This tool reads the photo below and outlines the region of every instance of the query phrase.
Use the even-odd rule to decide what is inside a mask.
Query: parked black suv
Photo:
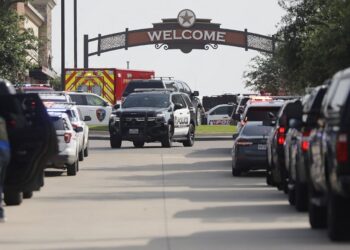
[[[285,155],[285,162],[288,173],[288,195],[291,205],[295,205],[296,211],[303,211],[307,210],[308,203],[307,188],[307,167],[309,164],[309,137],[311,129],[317,126],[317,121],[320,116],[321,104],[326,92],[328,85],[322,85],[315,88],[307,95],[303,98],[303,107],[299,116],[289,120],[289,127],[290,127],[286,136]]]
[[[128,95],[138,90],[149,89],[166,89],[187,94],[189,97],[195,110],[196,117],[195,122],[196,120],[196,125],[200,125],[202,120],[202,116],[204,116],[204,111],[203,106],[199,98],[198,99],[199,93],[198,91],[192,91],[190,87],[185,82],[177,80],[169,79],[165,79],[159,78],[161,79],[139,80],[133,80],[129,82],[126,88],[123,93],[122,98],[122,103]]]
[[[328,225],[328,231],[329,237],[333,240],[339,240],[350,239],[350,144],[350,68],[345,70],[338,72],[333,78],[322,104],[321,111],[321,116],[318,120],[317,125],[311,132],[310,137],[310,153],[311,161],[309,165],[309,218],[311,226],[314,228],[322,227]]]
[[[268,185],[276,186],[279,190],[283,190],[287,193],[287,182],[288,174],[286,170],[285,163],[285,158],[284,145],[286,137],[289,127],[288,121],[292,118],[301,118],[301,112],[302,106],[300,100],[290,100],[285,103],[279,112],[276,120],[276,124],[274,128],[270,134],[267,141],[268,159],[269,165],[267,169],[267,177],[266,175]]]
[[[4,189],[4,200],[7,205],[18,205],[22,202],[22,198],[30,198],[33,191],[38,190],[44,183],[44,169],[49,158],[53,156],[58,151],[56,135],[45,108],[42,102],[37,94],[16,94],[18,95],[8,94],[4,95],[0,93],[0,116],[5,119],[10,144],[11,156],[10,162],[6,171]]]
[[[194,109],[188,95],[181,93],[169,91],[153,91],[149,92],[138,92],[130,94],[123,103],[121,108],[114,112],[111,117],[109,122],[110,142],[112,148],[120,148],[123,140],[127,140],[132,141],[135,147],[143,147],[145,142],[151,142],[160,141],[163,147],[171,147],[173,141],[182,142],[184,146],[191,146],[194,144],[195,130],[195,116]]]

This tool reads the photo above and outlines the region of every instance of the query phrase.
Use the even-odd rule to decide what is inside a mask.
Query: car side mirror
[[[115,104],[114,107],[115,111],[116,110],[120,108],[120,104]]]
[[[174,106],[174,110],[182,109],[183,107],[184,106],[180,103],[175,103]]]
[[[288,124],[290,128],[293,128],[299,130],[302,128],[302,122],[300,120],[293,118],[289,120],[289,124]]]
[[[91,116],[84,116],[84,121],[91,121],[92,120]]]
[[[236,140],[239,134],[238,133],[234,133],[232,136],[233,140]]]
[[[193,96],[199,96],[199,91],[193,91]]]
[[[80,126],[77,127],[73,130],[76,130],[74,131],[78,133],[83,132],[83,127],[78,127]]]

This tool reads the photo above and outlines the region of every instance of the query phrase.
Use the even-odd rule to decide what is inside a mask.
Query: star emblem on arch
[[[196,18],[196,17],[193,11],[188,9],[181,10],[178,16],[178,21],[180,25],[181,26],[185,28],[189,28],[193,26],[195,24]]]

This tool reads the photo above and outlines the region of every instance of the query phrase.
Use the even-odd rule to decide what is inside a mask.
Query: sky
[[[209,18],[215,23],[220,23],[222,28],[240,30],[247,28],[249,32],[272,36],[277,30],[278,24],[285,12],[278,6],[278,0],[156,0],[129,0],[125,1],[113,0],[78,0],[78,67],[83,67],[83,35],[87,34],[92,38],[100,34],[105,35],[124,31],[126,27],[130,30],[148,28],[152,28],[152,24],[160,22],[164,18],[176,18],[181,9],[191,9],[195,13],[197,18]],[[248,65],[251,59],[260,53],[252,50],[246,51],[242,48],[219,45],[218,50],[194,50],[187,55],[178,50],[171,50],[157,49],[152,45],[130,48],[126,50],[118,50],[102,54],[100,57],[96,56],[90,57],[90,67],[99,68],[109,67],[123,69],[127,67],[126,61],[130,61],[130,69],[149,70],[154,70],[157,76],[170,76],[188,83],[193,90],[198,90],[204,96],[219,95],[223,94],[249,92],[244,85],[243,73],[248,69]],[[60,53],[60,33],[61,11],[60,0],[57,0],[57,5],[53,11],[53,67],[58,73],[61,69]],[[66,0],[66,68],[73,67],[74,60],[73,55],[73,0]]]

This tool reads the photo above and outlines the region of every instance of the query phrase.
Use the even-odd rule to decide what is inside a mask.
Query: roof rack
[[[150,79],[154,79],[167,80],[174,80],[174,77],[154,77]]]
[[[133,90],[136,92],[153,92],[158,91],[158,92],[160,91],[167,92],[171,92],[175,91],[171,89],[159,88],[137,88]]]

